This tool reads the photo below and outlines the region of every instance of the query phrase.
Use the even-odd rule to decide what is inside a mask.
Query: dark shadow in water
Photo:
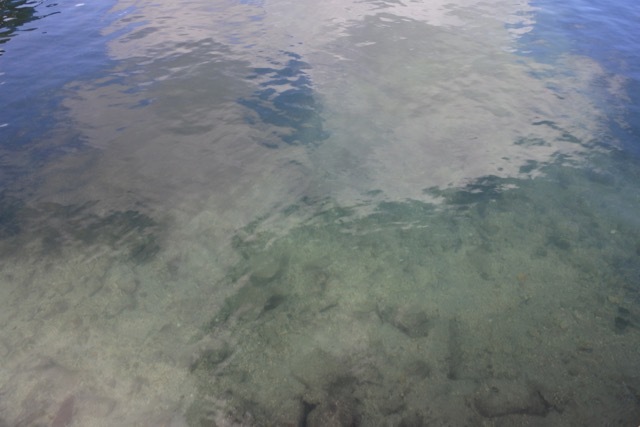
[[[292,52],[283,52],[289,59],[284,64],[274,60],[274,68],[255,68],[254,73],[250,78],[260,81],[258,90],[248,99],[238,99],[239,103],[252,110],[256,114],[247,118],[250,123],[254,123],[258,120],[266,124],[281,128],[273,138],[263,139],[260,144],[270,148],[278,148],[281,140],[290,145],[303,145],[315,143],[325,139],[329,136],[323,129],[323,122],[320,114],[321,110],[315,98],[310,77],[304,71],[312,67],[307,63],[301,60],[301,56]]]
[[[160,249],[158,234],[159,227],[157,222],[147,215],[135,210],[115,211],[101,216],[91,212],[92,202],[81,205],[65,205],[50,203],[32,207],[20,200],[3,192],[0,196],[0,256],[4,258],[14,256],[24,256],[49,257],[61,254],[67,246],[81,246],[87,250],[97,247],[109,247],[119,254],[123,254],[126,260],[138,264],[143,264],[153,259]]]
[[[447,204],[460,207],[467,206],[480,202],[485,203],[500,198],[504,187],[511,181],[518,181],[514,179],[502,178],[491,175],[481,177],[468,184],[464,188],[442,191],[435,189],[426,191],[429,193],[438,196],[443,197]]]
[[[20,28],[30,22],[61,12],[55,11],[43,14],[39,14],[36,9],[48,2],[41,1],[23,0],[0,0],[0,45],[6,43],[20,31],[31,31],[36,28]],[[46,4],[45,8],[56,6],[56,3]],[[0,57],[4,54],[5,50],[0,48]]]

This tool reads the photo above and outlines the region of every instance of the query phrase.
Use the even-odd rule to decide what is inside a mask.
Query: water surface
[[[0,358],[0,425],[101,426],[364,425],[630,425],[640,419],[640,384],[637,351],[640,339],[640,170],[638,160],[638,53],[634,25],[640,11],[633,3],[578,0],[559,6],[548,1],[358,2],[216,1],[154,2],[122,0],[106,4],[13,2],[3,4],[0,67]]]

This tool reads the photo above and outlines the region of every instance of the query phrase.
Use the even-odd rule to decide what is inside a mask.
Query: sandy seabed
[[[4,197],[3,208],[19,217],[3,229],[2,300],[2,416],[6,425],[150,425],[325,425],[626,425],[640,416],[638,371],[640,239],[635,211],[640,198],[628,179],[628,162],[619,158],[618,173],[563,166],[549,166],[544,177],[520,183],[519,188],[500,190],[509,182],[486,180],[482,192],[466,189],[441,192],[442,204],[383,202],[369,215],[333,205],[279,234],[259,220],[237,231],[224,250],[206,252],[206,237],[178,242],[164,223],[133,211],[98,217],[83,210],[49,206],[41,212]],[[293,205],[283,211],[283,217],[296,216],[305,206]],[[613,191],[629,195],[615,206]]]

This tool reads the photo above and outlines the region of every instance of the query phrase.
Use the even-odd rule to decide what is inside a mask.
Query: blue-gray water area
[[[640,192],[638,37],[633,30],[640,8],[633,3],[575,0],[559,5],[551,1],[355,2],[219,1],[151,2],[122,0],[110,3],[0,1],[0,422],[0,426],[495,426],[637,425],[640,421]]]

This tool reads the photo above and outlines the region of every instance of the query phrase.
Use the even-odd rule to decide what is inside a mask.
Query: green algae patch
[[[571,409],[558,393],[585,383],[574,367],[567,368],[567,358],[589,365],[596,344],[604,352],[617,346],[612,340],[635,329],[638,314],[623,303],[637,294],[623,292],[620,286],[638,271],[636,218],[626,217],[610,223],[611,215],[594,215],[594,200],[607,200],[611,180],[584,182],[588,177],[580,169],[547,166],[548,179],[524,181],[486,177],[460,189],[427,189],[445,202],[439,206],[417,201],[379,203],[370,215],[357,215],[357,209],[329,209],[280,235],[263,229],[262,218],[237,233],[233,247],[241,256],[222,285],[235,289],[203,328],[202,337],[225,345],[196,357],[191,369],[200,391],[188,413],[192,425],[205,425],[215,419],[233,419],[252,425],[321,425],[329,420],[342,420],[343,425],[379,425],[383,420],[391,425],[438,419],[438,423],[477,424],[494,417],[545,417]],[[612,294],[617,306],[601,308],[601,294]],[[597,396],[599,385],[594,381],[587,392]],[[595,309],[603,312],[601,321],[589,316]],[[576,353],[576,337],[588,351]],[[495,383],[501,383],[497,392],[486,391]],[[518,391],[516,398],[509,398],[511,389]]]

